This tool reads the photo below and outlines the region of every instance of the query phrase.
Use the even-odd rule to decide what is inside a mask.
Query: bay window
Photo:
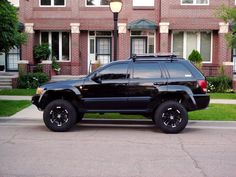
[[[48,43],[51,50],[51,54],[50,58],[54,58],[53,57],[57,60],[62,61],[66,61],[70,60],[70,33],[68,32],[41,32],[40,35],[40,43]]]
[[[187,32],[177,31],[172,34],[172,52],[173,52],[179,56],[188,59],[189,55],[191,54],[193,50],[195,50],[199,51],[203,59],[203,62],[211,62],[212,54],[212,32],[205,31],[199,32],[189,31]]]

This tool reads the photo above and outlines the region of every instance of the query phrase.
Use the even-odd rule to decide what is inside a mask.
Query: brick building
[[[224,36],[229,30],[229,25],[214,17],[213,12],[223,3],[232,7],[236,4],[231,0],[172,0],[166,1],[162,0],[123,0],[123,8],[119,15],[118,30],[119,28],[118,43],[118,59],[126,59],[133,54],[167,52],[174,52],[179,55],[187,58],[193,49],[197,49],[203,55],[203,69],[206,76],[213,76],[217,74],[219,67],[223,65],[228,75],[233,77],[233,59],[232,50],[227,48],[226,42]],[[20,20],[25,26],[25,30],[28,34],[28,40],[27,44],[22,46],[21,51],[21,60],[27,60],[30,64],[34,64],[33,53],[33,46],[40,43],[48,43],[52,51],[51,57],[55,57],[60,65],[62,75],[73,75],[86,74],[91,70],[93,65],[98,61],[102,64],[112,61],[113,50],[113,16],[109,8],[108,0],[20,0]]]

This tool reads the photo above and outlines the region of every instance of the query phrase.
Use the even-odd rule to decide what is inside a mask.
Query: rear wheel
[[[188,114],[186,110],[180,103],[173,101],[168,101],[163,103],[157,108],[154,118],[155,119],[155,123],[160,130],[166,133],[178,133],[182,131],[186,126],[188,122]]]
[[[58,132],[62,132],[67,131],[75,125],[77,116],[76,111],[72,104],[69,102],[65,100],[62,100],[58,99],[60,100],[55,100],[48,104],[44,111],[43,118],[45,124],[50,130]]]

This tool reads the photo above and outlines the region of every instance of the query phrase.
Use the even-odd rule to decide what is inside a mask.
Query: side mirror
[[[96,75],[98,74],[96,73],[92,76],[91,80],[92,80],[97,83],[101,84],[102,82],[101,77]]]

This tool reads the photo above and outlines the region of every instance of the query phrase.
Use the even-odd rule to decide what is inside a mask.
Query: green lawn
[[[232,105],[216,104],[210,104],[209,108],[204,110],[190,112],[189,115],[190,119],[195,120],[214,120],[231,121],[236,121],[236,105]]]
[[[211,99],[236,99],[236,93],[209,93]]]
[[[30,105],[32,104],[30,103],[32,102],[23,100],[19,101],[14,101],[10,100],[12,101],[6,100],[0,100],[0,116],[9,116],[13,115],[17,112],[18,112],[23,109],[29,106]]]
[[[212,120],[231,121],[236,121],[236,105],[231,105],[215,104],[211,104],[208,109],[197,111],[190,112],[189,115],[190,120]],[[88,118],[99,118],[118,119],[140,119],[144,118],[142,116],[124,115],[117,114],[113,113],[111,113],[102,115],[96,114],[85,114],[85,117]]]
[[[1,90],[0,91],[0,95],[10,95],[25,96],[31,96],[35,94],[36,93],[36,89],[3,89]]]

